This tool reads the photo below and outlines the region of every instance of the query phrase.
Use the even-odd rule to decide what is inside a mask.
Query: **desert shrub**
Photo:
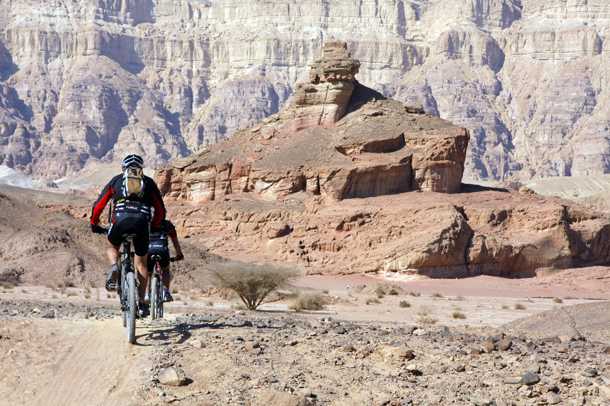
[[[394,287],[393,287],[388,291],[388,295],[396,296],[400,294],[399,290],[398,290]]]
[[[526,306],[520,303],[516,303],[518,304],[515,304],[514,308],[516,309],[514,310],[525,310],[526,308]]]
[[[458,296],[454,299],[457,301],[463,301],[466,299],[462,296]]]
[[[505,304],[501,306],[502,310],[508,310],[510,307],[507,305]]]
[[[401,302],[400,300],[399,307],[402,308],[407,308],[411,307],[411,305],[408,301],[404,300],[402,300]]]
[[[214,281],[215,285],[219,288],[231,290],[236,293],[247,309],[252,310],[256,310],[272,292],[287,285],[288,281],[297,276],[297,272],[285,269],[276,268],[267,266],[259,266],[247,264],[233,263],[228,263],[213,271]]]
[[[311,310],[315,311],[319,310],[323,310],[328,303],[328,298],[322,295],[318,294],[299,294],[290,306],[291,309],[299,312],[305,310]]]
[[[426,307],[421,307],[417,315],[417,321],[421,324],[426,325],[430,325],[434,324],[438,321],[431,316],[431,310]]]
[[[374,297],[366,300],[366,305],[376,304],[380,304],[381,303],[379,299],[375,297]]]
[[[463,313],[459,311],[455,311],[452,313],[452,317],[455,319],[466,319],[466,315]]]
[[[563,303],[563,300],[560,298],[557,297],[553,299],[554,303],[560,304]]]
[[[378,285],[375,290],[375,293],[378,299],[382,299],[385,295],[386,294],[384,286]]]
[[[434,298],[443,298],[443,295],[442,294],[437,292],[438,293],[433,293],[432,296]]]
[[[420,297],[421,295],[421,293],[413,291],[411,291],[410,290],[409,295],[415,297]]]
[[[0,279],[0,287],[4,288],[2,289],[10,290],[14,289],[16,285],[13,282],[9,281],[1,281]]]

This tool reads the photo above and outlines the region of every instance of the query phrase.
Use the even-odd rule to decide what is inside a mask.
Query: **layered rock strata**
[[[450,193],[459,192],[469,136],[468,132],[438,118],[424,114],[421,109],[405,106],[401,103],[383,98],[380,94],[358,83],[354,78],[360,64],[351,58],[344,43],[331,42],[324,47],[321,58],[312,65],[309,81],[297,85],[297,93],[287,108],[255,127],[235,134],[231,139],[213,146],[201,153],[161,170],[158,175],[161,190],[169,197],[199,202],[219,199],[229,194],[252,193],[267,199],[276,200],[298,192],[307,192],[336,200],[392,194],[417,190]]]
[[[189,158],[178,161],[159,171],[157,179],[184,233],[220,255],[247,261],[292,263],[314,273],[402,272],[437,277],[460,277],[484,274],[507,276],[529,276],[544,267],[562,268],[609,262],[610,258],[610,218],[558,199],[539,197],[525,189],[520,193],[461,184],[469,136],[468,131],[399,102],[387,99],[356,81],[353,74],[357,65],[347,53],[343,44],[334,42],[327,45],[321,58],[312,67],[309,82],[298,86],[307,97],[298,94],[287,108],[256,126]],[[340,97],[320,98],[320,85],[335,90]],[[331,67],[335,75],[332,79],[318,73]],[[343,60],[325,57],[341,53]]]
[[[118,160],[128,150],[144,154],[151,165],[189,154],[279,111],[303,77],[325,39],[346,40],[360,63],[360,82],[380,90],[384,95],[410,104],[421,103],[427,111],[470,130],[473,140],[465,165],[468,178],[523,178],[565,175],[594,175],[610,171],[609,96],[610,4],[605,0],[457,0],[448,2],[433,0],[324,1],[148,0],[26,0],[0,2],[0,89],[1,130],[0,163],[27,172],[54,179],[80,171],[82,166]]]

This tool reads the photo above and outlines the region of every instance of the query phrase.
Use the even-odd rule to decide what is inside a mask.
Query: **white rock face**
[[[361,60],[360,81],[398,100],[422,104],[429,111],[471,130],[472,137],[466,177],[499,179],[610,173],[610,3],[606,0],[157,0],[0,0],[0,163],[48,179],[78,172],[87,162],[113,162],[129,151],[143,153],[153,165],[189,153],[277,112],[292,93],[295,82],[306,75],[324,40],[347,40],[354,58]]]

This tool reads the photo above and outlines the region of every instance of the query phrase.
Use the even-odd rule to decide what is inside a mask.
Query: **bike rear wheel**
[[[131,345],[135,343],[136,320],[137,314],[137,306],[136,302],[137,294],[137,289],[134,272],[128,272],[126,275],[126,292],[125,292],[127,296],[126,300],[127,308],[125,311],[126,321],[126,326],[128,341]]]
[[[159,279],[156,274],[153,274],[151,282],[150,291],[151,320],[154,320],[160,317],[159,310],[159,287],[160,283]]]

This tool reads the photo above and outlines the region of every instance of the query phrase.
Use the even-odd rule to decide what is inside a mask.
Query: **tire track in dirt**
[[[74,346],[59,362],[51,380],[44,385],[34,404],[42,406],[64,406],[125,405],[134,404],[133,400],[137,390],[145,380],[146,355],[152,347],[143,347],[133,346],[128,344],[119,318],[101,322],[96,322],[80,336],[75,338]]]

